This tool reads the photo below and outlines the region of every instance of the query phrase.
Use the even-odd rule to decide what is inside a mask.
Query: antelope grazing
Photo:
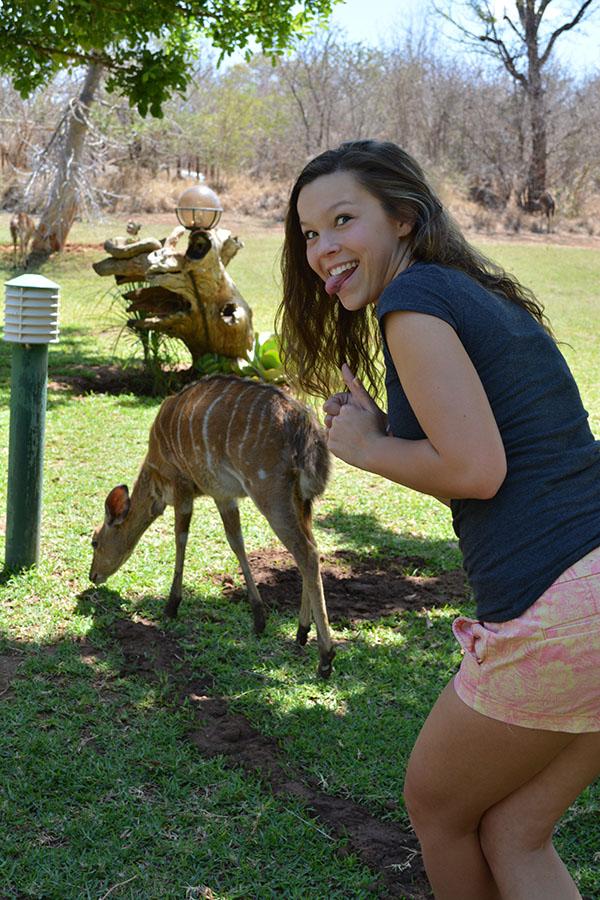
[[[546,217],[548,234],[551,229],[551,221],[555,212],[555,202],[553,197],[548,191],[544,191],[534,200],[530,204],[532,212],[540,212]]]
[[[23,264],[26,257],[29,243],[35,230],[35,222],[27,213],[21,212],[15,212],[10,220],[9,226],[13,244],[13,265]]]
[[[165,614],[175,618],[181,600],[183,568],[194,498],[203,494],[213,498],[221,517],[228,541],[242,568],[253,613],[255,633],[260,634],[265,628],[265,610],[247,561],[240,525],[238,499],[249,495],[275,532],[293,556],[302,576],[302,594],[296,642],[305,645],[313,616],[316,626],[320,658],[318,674],[325,679],[331,673],[334,651],[325,603],[318,554],[311,527],[312,500],[323,492],[329,472],[329,457],[325,442],[309,411],[277,388],[232,376],[218,375],[202,379],[163,401],[150,432],[148,451],[130,496],[125,484],[112,489],[105,502],[105,522],[93,533],[92,546],[94,550],[89,579],[99,586],[127,560],[143,533],[168,505],[174,505],[176,549],[175,571]]]

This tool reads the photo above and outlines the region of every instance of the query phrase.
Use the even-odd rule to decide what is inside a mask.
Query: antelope
[[[10,220],[9,226],[13,244],[13,265],[16,267],[20,261],[21,265],[25,260],[29,243],[35,230],[35,222],[27,213],[20,211],[13,214]]]
[[[164,400],[150,430],[148,450],[130,496],[127,485],[117,485],[106,497],[104,523],[96,529],[92,537],[93,557],[89,579],[98,586],[106,581],[129,557],[143,533],[168,505],[174,505],[176,550],[175,569],[165,614],[174,619],[182,598],[183,567],[195,496],[212,496],[221,517],[229,545],[239,561],[247,587],[257,636],[265,629],[265,610],[247,560],[240,524],[238,499],[249,495],[294,558],[302,577],[302,593],[296,642],[305,645],[313,616],[315,620],[320,658],[317,675],[328,678],[335,653],[324,598],[318,551],[312,532],[312,501],[324,491],[329,472],[329,456],[325,441],[310,412],[278,388],[228,375],[207,376]]]
[[[547,191],[543,191],[536,199],[531,202],[531,211],[534,212],[540,211],[546,217],[547,223],[547,231],[550,232],[551,228],[551,221],[555,211],[555,201],[552,195]]]

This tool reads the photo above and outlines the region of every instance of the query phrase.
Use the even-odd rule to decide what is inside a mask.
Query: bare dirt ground
[[[408,610],[419,610],[464,600],[468,592],[463,569],[443,573],[434,577],[407,575],[406,571],[416,571],[427,565],[421,557],[387,557],[383,560],[370,559],[366,562],[350,551],[340,550],[322,558],[321,568],[329,616],[333,625],[360,620],[375,619]],[[297,609],[297,601],[302,589],[300,576],[291,556],[283,549],[260,551],[248,554],[249,563],[265,604],[274,609]],[[245,591],[233,587],[230,576],[217,576],[213,579],[221,585],[224,593],[237,600],[245,599]]]

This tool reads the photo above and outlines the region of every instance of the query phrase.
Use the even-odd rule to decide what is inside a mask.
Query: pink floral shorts
[[[456,693],[466,704],[482,714],[507,723],[530,728],[575,733],[600,731],[600,547],[567,569],[519,618],[500,623],[482,623],[462,616],[453,621],[453,633],[463,649],[463,660],[454,681]]]

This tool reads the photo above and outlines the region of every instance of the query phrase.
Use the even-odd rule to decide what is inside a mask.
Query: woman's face
[[[408,237],[412,229],[412,223],[392,219],[386,212],[379,200],[363,187],[352,173],[341,171],[319,177],[301,189],[298,197],[297,208],[302,230],[306,240],[307,258],[310,267],[324,282],[328,294],[337,296],[347,310],[357,310],[377,301],[386,285],[410,264]]]

